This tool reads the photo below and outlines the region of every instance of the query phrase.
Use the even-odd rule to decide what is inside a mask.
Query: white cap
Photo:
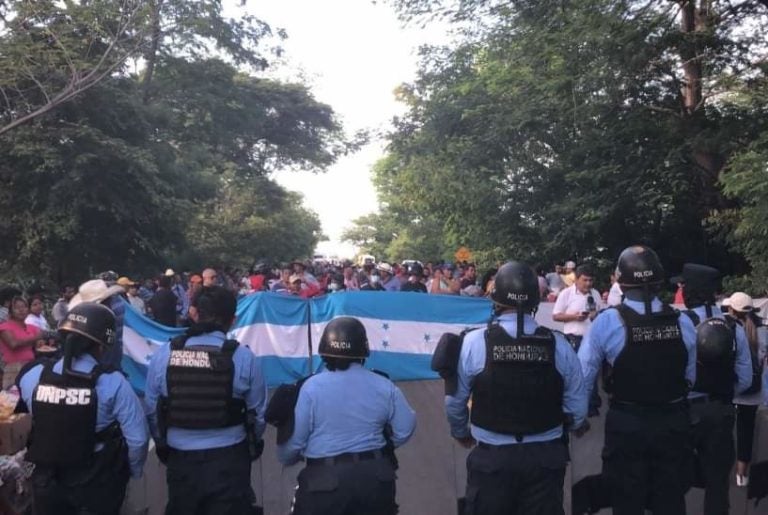
[[[567,261],[565,264],[565,268],[568,269],[575,269],[576,267],[576,266],[575,262],[571,261]]]
[[[741,292],[736,292],[722,302],[722,306],[729,307],[735,311],[740,312],[749,312],[754,311],[753,300],[748,294]]]
[[[391,265],[385,262],[381,262],[377,267],[378,270],[381,271],[391,274],[393,269]]]
[[[175,274],[174,270],[170,268],[169,268],[165,271],[164,275],[167,276],[174,276]]]

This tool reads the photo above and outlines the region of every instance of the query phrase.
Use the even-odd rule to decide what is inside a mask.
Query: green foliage
[[[321,235],[318,216],[302,207],[302,197],[284,190],[268,176],[275,171],[296,169],[322,171],[360,142],[347,140],[330,106],[317,102],[306,86],[263,79],[234,67],[237,62],[256,70],[266,65],[258,44],[271,30],[253,17],[224,19],[219,0],[157,0],[139,3],[149,8],[126,34],[139,43],[132,57],[144,56],[147,66],[137,77],[116,73],[65,102],[54,105],[0,135],[0,237],[0,268],[4,276],[39,276],[57,281],[82,279],[106,268],[128,273],[150,273],[168,265],[200,268],[207,264],[249,266],[256,258],[287,259],[310,254]],[[10,56],[22,56],[33,47],[38,56],[28,62],[43,87],[66,80],[67,60],[63,46],[30,44],[18,9],[10,11],[0,2],[8,31],[0,33],[0,69],[14,70]],[[116,14],[107,5],[129,5],[121,2],[35,2],[34,30],[42,34],[72,35],[86,17],[92,16],[91,30],[102,30]],[[0,103],[0,122],[18,120],[19,108],[30,112],[47,101],[41,88]],[[21,80],[23,69],[0,86]],[[24,105],[33,92],[39,96],[37,104]],[[104,55],[103,49],[92,47],[94,60]],[[216,59],[209,56],[214,47],[220,54]],[[19,2],[30,9],[34,3]]]
[[[501,256],[547,263],[563,257],[613,259],[623,247],[641,241],[658,249],[669,270],[677,270],[685,260],[715,264],[728,273],[746,273],[742,246],[724,240],[704,227],[713,210],[738,210],[745,192],[724,190],[719,182],[726,164],[760,141],[766,126],[764,108],[731,98],[737,93],[754,90],[759,60],[765,58],[766,8],[747,2],[733,10],[727,2],[709,2],[712,11],[694,16],[695,31],[679,26],[677,2],[604,0],[496,2],[492,0],[396,0],[405,19],[425,20],[434,15],[457,23],[463,37],[450,48],[423,48],[419,77],[398,91],[409,112],[396,122],[387,157],[375,171],[380,200],[395,212],[406,211],[412,218],[430,215],[444,221],[444,237],[465,244],[482,256]],[[732,162],[756,171],[760,159],[755,154]]]
[[[216,198],[196,208],[197,213],[194,220],[187,228],[187,239],[192,243],[197,259],[188,265],[195,269],[207,265],[232,265],[249,266],[258,258],[273,262],[288,261],[298,256],[311,255],[321,236],[320,221],[314,213],[303,208],[301,196],[287,191],[269,179],[263,178],[243,183],[233,177],[222,178],[223,183]]]

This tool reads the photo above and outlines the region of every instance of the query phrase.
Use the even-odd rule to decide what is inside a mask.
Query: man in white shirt
[[[553,320],[564,323],[564,332],[576,351],[582,339],[586,333],[598,311],[603,307],[600,293],[592,287],[594,280],[594,272],[586,265],[581,265],[576,270],[574,284],[562,290],[558,296],[553,309]]]
[[[603,306],[600,293],[592,287],[594,280],[594,271],[587,265],[581,265],[575,269],[575,283],[561,291],[556,300],[553,310],[553,320],[564,323],[563,331],[567,339],[577,353],[582,340],[598,312]],[[594,387],[589,402],[589,416],[597,416],[600,403],[598,388]]]

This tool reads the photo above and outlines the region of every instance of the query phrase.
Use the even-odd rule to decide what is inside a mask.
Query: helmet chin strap
[[[649,285],[643,285],[643,295],[645,314],[649,316],[652,312],[651,302],[652,297]]]
[[[514,309],[516,316],[516,337],[519,338],[523,336],[524,332],[524,321],[525,311],[519,306],[510,306],[493,303],[491,315],[488,323],[489,327],[498,318],[503,311]],[[536,307],[531,311],[531,315],[535,317]]]

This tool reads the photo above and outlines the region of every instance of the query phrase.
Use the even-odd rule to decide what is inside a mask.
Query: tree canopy
[[[207,265],[250,265],[256,259],[288,259],[309,254],[322,236],[318,216],[302,207],[301,197],[282,188],[271,178],[275,171],[297,169],[321,172],[359,142],[346,136],[331,107],[317,101],[306,85],[263,78],[259,73],[268,63],[271,27],[252,16],[225,19],[218,0],[154,0],[150,2],[0,2],[0,70],[9,71],[0,80],[0,123],[9,129],[0,134],[0,270],[6,275],[37,275],[56,280],[78,280],[106,268],[127,273],[142,273],[168,266],[198,268]],[[105,75],[61,102],[51,102],[51,95],[71,83],[72,78],[97,69],[102,58],[112,63]],[[125,10],[141,4],[122,33],[120,56],[104,57]],[[43,44],[30,31],[50,40]],[[90,36],[100,34],[98,46]]]
[[[455,42],[445,47],[423,47],[418,78],[397,91],[408,112],[394,121],[386,158],[375,168],[376,184],[384,210],[405,211],[413,219],[430,216],[442,221],[442,238],[484,253],[534,261],[594,258],[614,259],[623,247],[640,241],[656,248],[672,273],[686,261],[712,264],[731,275],[766,269],[763,245],[753,241],[765,231],[758,222],[765,208],[758,199],[766,184],[765,146],[768,123],[765,96],[768,6],[762,1],[667,0],[594,0],[497,2],[492,0],[392,0],[405,20],[423,24],[438,16],[457,27]]]

